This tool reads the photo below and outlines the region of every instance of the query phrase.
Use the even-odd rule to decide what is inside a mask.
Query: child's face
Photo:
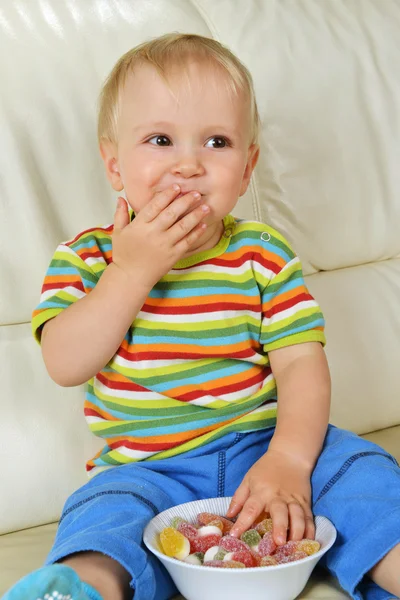
[[[102,145],[102,153],[108,176],[114,188],[118,191],[125,189],[126,198],[136,214],[153,198],[154,194],[176,183],[180,185],[182,192],[199,191],[211,210],[205,221],[209,227],[220,223],[222,218],[231,212],[240,196],[246,191],[252,171],[258,158],[258,146],[250,144],[250,117],[248,105],[243,97],[232,99],[220,74],[196,63],[192,63],[189,72],[190,87],[183,76],[176,74],[171,80],[174,97],[167,85],[152,67],[145,65],[138,68],[128,78],[121,95],[120,116],[118,124],[118,145]]]

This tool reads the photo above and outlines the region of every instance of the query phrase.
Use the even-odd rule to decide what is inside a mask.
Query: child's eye
[[[206,147],[211,147],[215,149],[224,148],[229,145],[228,141],[225,137],[216,136],[212,138],[206,143]]]
[[[157,135],[147,140],[147,141],[154,145],[161,146],[169,146],[171,143],[168,137],[163,135]]]

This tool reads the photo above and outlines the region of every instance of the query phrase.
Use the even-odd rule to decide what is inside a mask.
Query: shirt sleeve
[[[300,259],[296,256],[294,256],[280,268],[269,281],[262,293],[262,313],[261,336],[260,340],[263,345],[265,352],[300,343],[315,341],[319,342],[324,346],[326,342],[324,331],[325,323],[320,307],[308,290],[305,284]]]
[[[36,341],[40,344],[43,325],[49,320],[56,316],[66,308],[89,293],[95,286],[99,277],[77,253],[70,247],[61,243],[56,250],[46,273],[41,292],[40,302],[33,312],[32,317],[32,332]]]

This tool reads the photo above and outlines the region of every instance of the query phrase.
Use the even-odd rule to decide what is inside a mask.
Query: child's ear
[[[118,161],[117,148],[116,144],[115,144],[109,140],[103,139],[100,144],[100,151],[104,164],[106,171],[106,175],[112,186],[115,191],[122,191],[124,187],[119,169]]]
[[[249,184],[252,173],[257,163],[259,157],[260,149],[259,144],[252,144],[248,150],[248,156],[246,166],[244,172],[239,196],[242,196],[246,191]]]

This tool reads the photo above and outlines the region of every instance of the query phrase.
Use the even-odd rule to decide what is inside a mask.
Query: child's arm
[[[171,187],[157,194],[138,214],[131,223],[125,201],[121,199],[115,215],[112,243],[113,249],[113,261],[105,270],[96,286],[90,293],[65,309],[43,327],[41,342],[44,361],[49,374],[56,383],[63,386],[74,386],[87,382],[107,364],[117,350],[145,301],[150,291],[160,278],[167,273],[204,231],[200,224],[207,215],[199,205],[199,199],[190,194],[175,198],[180,191]]]
[[[321,451],[328,424],[330,405],[330,376],[325,353],[321,344],[317,342],[309,342],[270,351],[269,355],[272,370],[276,379],[278,395],[277,425],[267,453],[250,469],[237,490],[227,514],[232,518],[241,511],[232,534],[240,536],[264,510],[270,513],[273,523],[273,533],[275,541],[280,544],[286,541],[287,529],[290,525],[290,539],[300,539],[304,537],[314,537],[315,532],[311,509],[311,491],[310,478],[317,459]]]

